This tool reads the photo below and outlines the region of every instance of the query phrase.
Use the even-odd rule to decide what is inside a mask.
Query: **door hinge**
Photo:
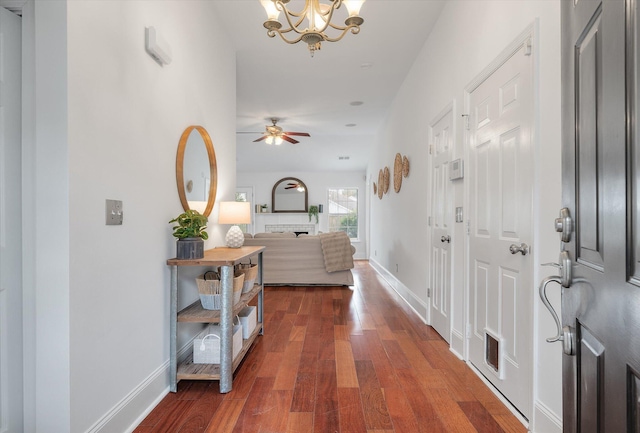
[[[531,38],[528,38],[524,43],[524,47],[523,45],[524,51],[524,55],[527,56],[531,56],[532,54],[532,42]]]
[[[431,296],[431,290],[429,287],[427,290],[427,297],[430,298]]]
[[[467,339],[471,339],[472,335],[472,330],[471,323],[467,323],[466,328],[466,337]]]
[[[470,220],[467,220],[466,225],[466,232],[468,236],[470,233]]]
[[[429,154],[432,155],[433,153],[433,146],[434,148],[433,144],[430,144],[429,147]]]
[[[469,114],[464,114],[460,115],[462,116],[464,123],[464,127],[467,131],[468,130],[470,129],[469,116],[470,118]]]
[[[432,218],[430,215],[428,218],[428,226],[430,227],[432,224]]]

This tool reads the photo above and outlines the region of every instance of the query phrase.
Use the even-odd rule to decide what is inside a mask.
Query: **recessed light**
[[[359,106],[364,104],[364,102],[362,101],[353,101],[349,104],[352,106]]]
[[[354,123],[350,123],[345,125],[347,127],[354,127],[357,125]]]

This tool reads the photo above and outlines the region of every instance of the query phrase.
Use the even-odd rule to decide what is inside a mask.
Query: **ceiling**
[[[214,4],[237,52],[237,171],[342,171],[365,170],[370,147],[392,101],[443,8],[442,0],[367,0],[359,13],[365,19],[359,35],[348,34],[339,42],[322,44],[322,48],[312,59],[305,44],[288,45],[278,37],[269,39],[263,26],[267,16],[258,0],[216,0]],[[273,116],[281,119],[279,124],[285,131],[308,132],[312,137],[298,137],[300,144],[267,145],[264,141],[255,143]],[[296,11],[302,10],[303,0],[291,0],[289,7]],[[346,11],[344,5],[338,12],[340,25],[344,20]]]

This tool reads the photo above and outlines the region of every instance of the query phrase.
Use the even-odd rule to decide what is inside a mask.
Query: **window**
[[[330,189],[328,190],[328,208],[329,232],[340,231],[345,231],[351,239],[358,239],[358,188],[344,188]]]

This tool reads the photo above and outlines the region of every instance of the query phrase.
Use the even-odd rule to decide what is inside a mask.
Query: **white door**
[[[469,95],[469,201],[470,207],[469,246],[469,310],[471,329],[469,344],[469,360],[526,418],[530,418],[532,367],[532,336],[533,262],[530,252],[533,230],[531,225],[533,156],[532,142],[533,108],[532,58],[524,44],[474,88]]]
[[[250,202],[251,204],[251,220],[255,222],[255,213],[254,211],[255,207],[255,203],[253,195],[253,187],[237,187],[236,192],[235,201]],[[253,234],[253,224],[241,224],[240,227],[244,233],[248,233]]]
[[[454,127],[453,122],[453,107],[450,106],[430,124],[430,143],[432,181],[431,202],[431,267],[430,271],[431,279],[430,283],[431,301],[431,325],[446,341],[450,342],[451,259],[450,248],[452,231],[451,227],[452,221],[453,196],[449,175],[449,167],[450,157],[453,146]]]
[[[23,400],[22,381],[22,285],[21,188],[21,18],[0,6],[0,256],[0,432],[23,432],[22,407]]]

